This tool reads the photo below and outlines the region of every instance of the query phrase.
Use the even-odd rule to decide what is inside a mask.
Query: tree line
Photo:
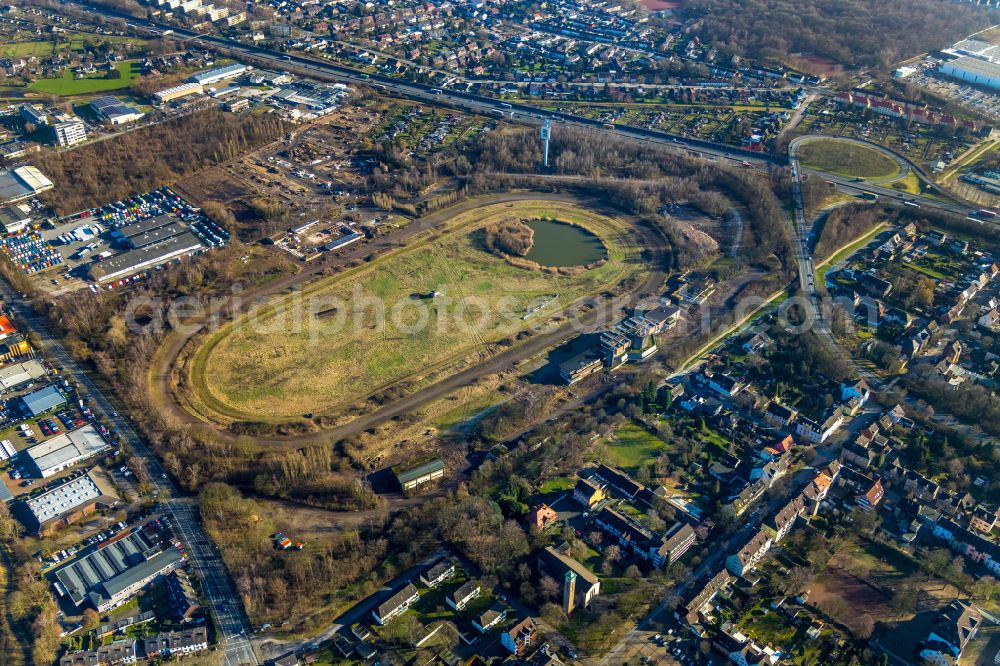
[[[945,47],[967,35],[996,23],[996,14],[974,5],[936,0],[816,0],[805,3],[792,0],[690,0],[681,11],[688,17],[702,17],[702,23],[696,34],[714,45],[725,55],[739,54],[766,60],[784,61],[792,54],[814,55],[848,66],[874,66],[884,68],[913,56]]]
[[[53,189],[42,195],[44,201],[62,215],[121,199],[171,183],[211,165],[232,159],[254,148],[279,138],[286,129],[284,122],[272,115],[233,115],[214,108],[126,133],[112,140],[96,142],[70,151],[48,154],[37,160],[36,165],[56,184]]]

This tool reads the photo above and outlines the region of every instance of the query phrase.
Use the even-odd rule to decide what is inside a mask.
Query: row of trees
[[[704,18],[697,34],[718,47],[723,54],[745,54],[751,57],[783,61],[793,54],[817,56],[848,66],[875,66],[885,68],[907,58],[942,47],[996,22],[984,8],[974,5],[927,0],[883,0],[877,3],[864,0],[818,0],[804,4],[793,0],[691,0],[683,8],[684,15]]]

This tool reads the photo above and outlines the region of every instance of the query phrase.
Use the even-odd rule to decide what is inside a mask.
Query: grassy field
[[[455,216],[444,235],[419,240],[369,263],[308,285],[303,291],[276,300],[255,315],[224,327],[207,339],[191,361],[190,374],[193,407],[207,416],[259,421],[280,421],[306,413],[325,414],[403,380],[416,384],[498,341],[510,337],[545,317],[521,319],[529,307],[555,296],[561,308],[618,283],[639,268],[623,223],[563,202],[526,201],[487,206]],[[600,235],[609,246],[609,260],[605,265],[570,276],[520,269],[481,249],[482,226],[508,215],[530,218],[551,217],[580,225]],[[546,313],[556,313],[559,308],[547,306]]]
[[[45,40],[22,41],[0,44],[0,57],[8,58],[25,57],[46,57],[51,55],[57,50],[81,51],[86,47],[102,43],[122,44],[129,43],[140,45],[146,44],[146,40],[133,37],[94,34],[82,32],[73,32],[59,33],[59,41]]]
[[[629,424],[615,431],[614,438],[607,441],[606,445],[608,453],[606,463],[632,473],[638,470],[642,465],[650,463],[667,447],[666,443],[642,428],[634,424]]]
[[[67,70],[61,78],[40,79],[29,84],[28,89],[38,92],[62,96],[70,96],[96,93],[121,89],[129,87],[133,78],[139,74],[134,61],[125,61],[117,64],[116,68],[121,75],[120,78],[112,79],[104,78],[103,74],[88,78],[76,79],[71,71]]]
[[[845,141],[825,140],[810,141],[802,144],[797,150],[801,163],[804,167],[847,177],[877,178],[887,178],[899,174],[899,167],[895,161],[874,149]]]

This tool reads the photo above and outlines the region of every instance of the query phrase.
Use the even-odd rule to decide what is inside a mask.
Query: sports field
[[[847,177],[855,177],[881,179],[896,176],[900,171],[898,164],[892,159],[874,149],[858,144],[832,139],[822,139],[805,142],[798,148],[798,155],[801,163],[804,167]]]
[[[493,343],[513,336],[584,297],[613,287],[640,267],[624,223],[564,202],[523,201],[487,206],[459,214],[449,221],[446,233],[423,237],[370,263],[308,285],[302,292],[281,297],[252,319],[245,318],[224,327],[204,341],[189,367],[190,406],[212,418],[275,422],[305,414],[326,414],[403,380],[418,383]],[[549,217],[580,225],[600,236],[608,244],[609,260],[604,265],[569,276],[515,267],[481,248],[483,226],[510,214],[528,219]],[[528,310],[544,302],[545,306],[525,319]]]

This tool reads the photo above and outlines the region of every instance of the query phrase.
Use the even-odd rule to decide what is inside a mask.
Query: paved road
[[[52,333],[44,317],[35,313],[6,282],[0,281],[0,295],[8,305],[10,310],[22,324],[22,330],[31,331],[38,346],[46,358],[72,376],[80,385],[90,399],[92,409],[116,427],[126,440],[132,452],[143,459],[156,489],[167,510],[173,515],[176,531],[202,584],[209,607],[216,620],[220,641],[224,649],[226,666],[244,666],[260,664],[248,640],[249,625],[238,596],[217,550],[201,528],[197,505],[194,499],[182,497],[177,487],[167,475],[159,461],[127,421],[118,414],[118,410],[95,384],[85,370],[78,365]]]

